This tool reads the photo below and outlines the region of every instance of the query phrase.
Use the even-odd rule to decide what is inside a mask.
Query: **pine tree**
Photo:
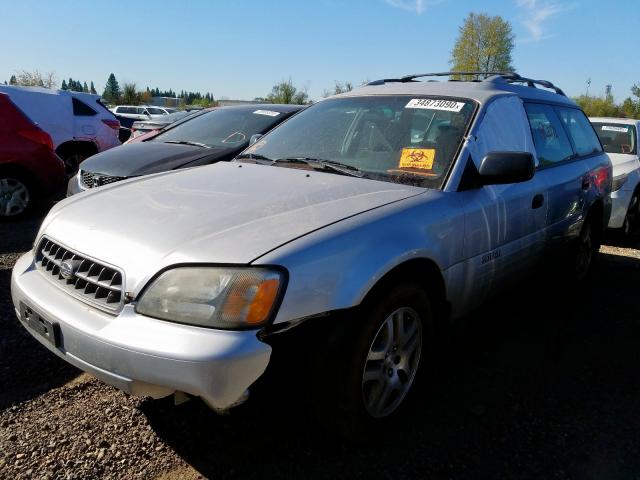
[[[9,84],[12,85],[17,85],[17,80],[15,75],[12,75],[10,78]]]
[[[117,102],[120,96],[121,96],[121,92],[120,87],[113,73],[111,73],[105,86],[105,91],[104,89],[103,97],[109,102],[113,103]]]
[[[63,79],[61,87],[61,90],[68,90],[68,87],[66,81]]]
[[[97,90],[96,92],[93,81],[91,81],[90,86],[90,93],[93,94],[97,94]]]
[[[89,89],[87,84],[86,81],[83,83],[83,87],[82,91],[85,93],[89,93]]]

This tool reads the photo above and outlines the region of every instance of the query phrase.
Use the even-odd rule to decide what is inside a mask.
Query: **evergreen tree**
[[[63,79],[61,87],[62,90],[68,90],[68,87],[66,81]]]
[[[93,81],[91,81],[90,86],[90,93],[93,94],[97,94],[97,90],[96,92]]]
[[[87,84],[85,80],[82,91],[85,93],[89,93],[89,89]]]
[[[121,95],[120,87],[113,73],[111,73],[105,86],[105,91],[104,89],[103,97],[109,102],[113,103],[117,102]]]
[[[10,78],[9,84],[12,85],[17,85],[17,80],[15,75],[12,75]]]

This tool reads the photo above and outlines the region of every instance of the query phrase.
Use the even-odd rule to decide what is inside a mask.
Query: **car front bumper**
[[[612,207],[608,228],[619,228],[623,227],[629,205],[634,192],[634,188],[626,188],[623,185],[623,188],[611,193]]]
[[[271,355],[271,347],[257,339],[256,331],[224,331],[178,324],[155,319],[136,314],[132,305],[126,305],[117,317],[99,311],[74,298],[52,283],[34,266],[33,256],[30,252],[20,257],[13,270],[11,284],[12,299],[22,325],[43,345],[65,361],[130,394],[158,398],[180,391],[200,397],[213,408],[222,409],[229,408],[243,399],[246,391],[265,371]],[[19,313],[24,308],[30,309],[57,329],[59,339],[57,346],[31,326]]]
[[[80,172],[77,173],[68,180],[66,196],[68,197],[85,191],[86,190],[81,183]]]

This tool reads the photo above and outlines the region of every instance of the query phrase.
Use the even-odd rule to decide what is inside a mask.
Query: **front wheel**
[[[434,351],[434,323],[432,305],[429,297],[419,284],[407,283],[388,287],[386,291],[382,288],[359,308],[357,318],[344,318],[336,326],[327,351],[315,354],[320,369],[315,376],[317,390],[313,400],[322,424],[349,437],[359,437],[399,411],[408,400],[422,371],[428,367]]]
[[[640,202],[637,194],[634,193],[633,197],[631,199],[624,221],[623,225],[622,230],[623,235],[627,236],[632,234],[637,226],[638,218],[640,215]]]

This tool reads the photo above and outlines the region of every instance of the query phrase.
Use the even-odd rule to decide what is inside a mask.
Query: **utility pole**
[[[586,82],[587,87],[586,92],[586,96],[589,97],[589,90],[591,83],[591,78],[589,77]]]

